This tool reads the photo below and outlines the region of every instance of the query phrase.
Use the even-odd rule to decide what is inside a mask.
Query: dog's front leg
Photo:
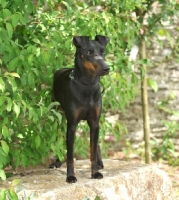
[[[68,121],[67,126],[67,133],[66,138],[67,136],[66,140],[67,148],[67,177],[66,182],[70,183],[74,183],[78,181],[77,180],[75,176],[74,169],[73,151],[74,145],[74,136],[76,128],[77,125],[73,123],[69,123]]]
[[[98,172],[98,168],[97,155],[97,148],[99,133],[99,126],[98,122],[92,120],[88,120],[88,122],[90,129],[90,145],[91,159],[90,157],[91,162],[92,178],[96,179],[100,179],[104,177],[103,176],[102,174]]]
[[[98,169],[103,169],[104,167],[103,162],[101,156],[100,146],[98,144],[97,146],[97,159],[98,165]]]

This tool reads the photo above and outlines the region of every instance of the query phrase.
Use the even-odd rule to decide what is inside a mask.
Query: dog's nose
[[[109,68],[104,68],[104,72],[107,72],[105,73],[109,72],[110,68],[108,67]]]

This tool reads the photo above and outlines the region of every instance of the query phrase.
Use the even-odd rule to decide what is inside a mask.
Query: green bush
[[[152,147],[153,159],[156,160],[163,160],[168,162],[169,164],[174,166],[179,165],[179,162],[177,158],[178,157],[178,153],[175,146],[174,141],[175,139],[179,137],[179,124],[177,121],[167,120],[162,120],[163,124],[166,129],[165,133],[162,138],[162,142],[160,143],[158,143],[156,139],[154,139],[150,142],[152,142]],[[168,98],[158,102],[158,107],[161,111],[170,116],[174,116],[178,117],[179,115],[179,111],[173,110],[171,107],[171,101],[175,99],[176,98],[174,94],[172,93],[171,93]]]

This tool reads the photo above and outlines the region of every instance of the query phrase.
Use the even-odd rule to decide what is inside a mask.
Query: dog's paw
[[[76,177],[74,176],[69,176],[66,178],[66,182],[71,183],[76,183],[77,181]]]
[[[102,179],[103,177],[103,175],[99,172],[94,172],[96,173],[92,174],[92,178],[95,179]]]
[[[49,168],[60,168],[62,164],[63,163],[59,160],[56,160],[54,163],[50,164]]]

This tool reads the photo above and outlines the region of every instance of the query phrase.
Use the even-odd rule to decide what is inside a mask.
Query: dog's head
[[[109,42],[109,38],[105,36],[97,35],[95,38],[95,40],[89,40],[89,37],[87,36],[76,36],[73,38],[73,42],[77,49],[76,54],[76,59],[78,59],[78,63],[83,67],[89,75],[94,76],[101,76],[105,75],[109,73],[109,67],[105,61],[105,51],[107,43]]]

